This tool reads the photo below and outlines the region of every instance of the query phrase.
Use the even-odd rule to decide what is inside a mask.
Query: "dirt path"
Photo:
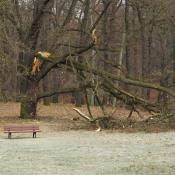
[[[30,134],[24,135],[14,135],[14,139],[6,139],[6,135],[0,134],[0,175],[52,175],[128,175],[175,175],[175,133],[171,132],[154,134],[136,133],[132,134],[122,133],[112,133],[100,132],[100,133],[89,131],[68,131],[66,132],[51,132],[46,135],[46,133],[39,134],[39,137],[35,139],[30,138]]]

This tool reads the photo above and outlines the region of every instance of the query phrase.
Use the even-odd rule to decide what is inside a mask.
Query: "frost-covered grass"
[[[31,138],[31,134],[16,134],[12,135],[12,139],[7,139],[7,135],[0,133],[0,175],[76,175],[143,175],[175,175],[175,132],[144,134],[146,133],[136,133],[132,134],[124,133],[113,133],[89,131],[68,131],[66,132],[58,132],[40,133],[36,139]]]

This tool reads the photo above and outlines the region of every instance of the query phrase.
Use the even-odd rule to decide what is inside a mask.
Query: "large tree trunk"
[[[45,11],[48,4],[52,0],[39,0],[34,3],[35,8],[34,10],[33,21],[30,28],[29,32],[23,42],[24,42],[27,49],[24,50],[24,53],[22,53],[19,59],[20,66],[21,72],[26,76],[23,76],[20,82],[20,90],[22,98],[21,99],[21,103],[20,118],[35,118],[36,116],[37,100],[38,86],[38,82],[30,78],[29,77],[31,64],[34,58],[34,54],[36,51],[37,46],[38,42],[38,39],[43,22],[43,16]]]
[[[21,97],[21,103],[20,118],[34,118],[36,117],[37,101],[38,87],[38,83],[36,82],[28,82],[28,87],[25,95]]]
[[[45,77],[44,76],[43,83],[43,91],[45,92],[50,91],[50,81],[49,83],[50,77],[48,77],[51,75],[49,75]],[[49,106],[51,101],[50,97],[47,97],[43,99],[43,104],[47,106]]]
[[[20,108],[21,106],[20,110],[21,108],[20,113],[20,118],[27,119],[25,118],[29,119],[29,118],[33,119],[37,116],[36,115],[37,101],[29,99],[30,98],[23,98],[25,99],[21,100],[21,104]]]

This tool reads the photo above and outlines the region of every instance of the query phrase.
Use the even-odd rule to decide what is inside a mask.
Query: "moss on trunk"
[[[28,97],[26,97],[22,99],[21,102],[20,114],[20,118],[26,119],[30,119],[28,118],[34,119],[36,117],[37,101],[35,100],[31,101],[33,100],[26,98]]]
[[[38,82],[31,81],[30,80],[26,89],[26,94],[23,95],[20,99],[21,105],[20,114],[20,118],[27,119],[32,118],[32,119],[36,118],[36,111],[37,105],[38,99],[37,101],[38,87]]]

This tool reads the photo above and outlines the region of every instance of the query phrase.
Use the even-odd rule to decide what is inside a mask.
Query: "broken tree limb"
[[[151,111],[160,113],[159,106],[160,105],[151,103],[149,101],[142,99],[144,98],[138,97],[121,89],[116,87],[113,82],[117,76],[117,75],[112,74],[105,71],[103,71],[91,68],[85,64],[79,63],[73,60],[71,60],[71,65],[70,64],[69,60],[68,59],[67,66],[72,65],[73,64],[75,69],[86,72],[95,74],[97,76],[101,77],[102,83],[100,84],[100,88],[108,92],[114,96],[115,97],[122,101],[126,104],[131,106],[134,105],[140,106],[148,110],[149,111]],[[158,85],[154,85],[150,83],[146,83],[147,87],[156,89],[160,91],[165,90],[167,93],[170,91],[166,88],[162,87]],[[135,85],[140,86],[139,81],[134,81]],[[175,96],[175,94],[172,92],[169,93],[170,94]],[[124,78],[124,80],[131,80],[128,78]],[[120,80],[122,81],[123,79],[121,78]],[[141,81],[141,86],[143,85]],[[132,79],[132,83],[133,85],[133,81]],[[145,83],[144,81],[143,83]]]
[[[95,123],[97,125],[98,129],[95,131],[100,131],[104,128],[105,130],[105,128],[109,128],[111,126],[108,126],[110,122],[111,118],[109,117],[100,117],[93,119],[88,116],[78,109],[77,108],[73,108],[73,110],[74,110],[82,117],[87,121],[91,123]]]
[[[106,80],[107,83],[103,83],[102,85],[103,89],[111,94],[118,99],[122,101],[126,104],[132,107],[135,105],[140,106],[148,110],[148,111],[159,112],[160,112],[159,107],[157,104],[149,103],[151,102],[147,101],[140,97],[136,97],[136,96],[123,90],[119,88],[115,87],[115,85],[110,82],[112,81]]]
[[[75,68],[79,70],[84,71],[90,73],[92,73],[102,78],[103,79],[105,77],[111,80],[116,80],[122,82],[126,84],[140,87],[145,88],[155,89],[155,90],[164,92],[168,94],[173,97],[175,97],[175,93],[168,89],[168,88],[161,86],[160,85],[147,82],[142,81],[140,80],[136,80],[129,78],[127,78],[123,76],[119,76],[115,74],[110,73],[106,71],[93,68],[86,65],[87,64],[80,63],[74,60],[72,60],[72,64],[73,63]],[[69,65],[69,61],[68,59],[67,65]]]
[[[86,120],[90,122],[94,122],[94,120],[82,112],[78,109],[77,108],[73,108],[73,110],[74,110],[82,117]]]
[[[166,92],[174,97],[175,97],[175,94],[168,89],[164,87],[158,85],[154,85],[150,83],[147,83],[129,79],[129,78],[118,77],[117,75],[109,73],[105,71],[100,71],[102,70],[92,68],[87,65],[71,60],[71,65],[69,60],[68,59],[67,65],[68,67],[72,65],[73,64],[75,69],[89,73],[92,73],[101,78],[102,82],[100,85],[100,88],[111,94],[115,97],[122,101],[126,104],[131,106],[134,105],[140,106],[148,110],[148,111],[152,111],[158,113],[160,112],[159,105],[157,104],[151,103],[148,101],[140,97],[138,97],[132,94],[127,92],[122,89],[116,87],[113,82],[116,79],[122,81],[120,82],[124,82],[127,80],[128,84],[129,83],[131,82],[132,85],[139,86],[143,87],[143,84],[146,84],[146,87],[152,88],[157,90]]]
[[[56,56],[56,61],[52,61],[54,62],[48,64],[46,68],[37,75],[36,80],[38,82],[44,78],[48,73],[49,72],[56,66],[60,64],[66,64],[68,56],[69,57],[76,56],[85,52],[92,48],[94,46],[94,42],[93,42],[91,43],[87,46],[87,47],[71,53],[67,53],[61,56],[57,57]]]

